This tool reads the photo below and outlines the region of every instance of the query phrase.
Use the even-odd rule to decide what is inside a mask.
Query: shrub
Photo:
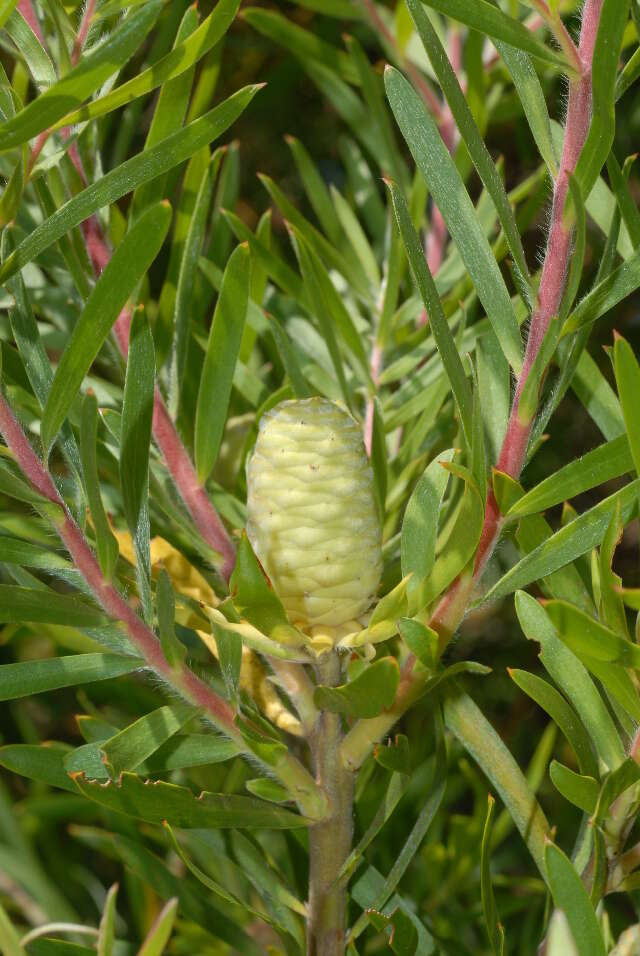
[[[640,601],[633,565],[640,482],[639,366],[628,338],[611,331],[627,321],[640,280],[640,221],[626,144],[633,139],[640,8],[635,0],[493,2],[310,0],[277,8],[155,0],[0,0],[2,375],[0,402],[0,621],[4,625],[0,696],[6,703],[0,810],[0,947],[7,956],[154,953],[399,953],[626,953],[638,946],[636,815],[640,799],[637,613]],[[301,133],[279,146],[281,114]],[[252,176],[257,156],[277,175]]]

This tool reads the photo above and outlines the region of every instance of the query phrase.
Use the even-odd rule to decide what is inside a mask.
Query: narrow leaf
[[[113,678],[138,670],[142,663],[139,659],[113,654],[89,653],[56,658],[7,664],[0,666],[0,700],[10,700],[65,687]]]
[[[199,389],[195,425],[195,456],[198,478],[203,484],[211,472],[216,462],[225,426],[235,370],[247,315],[250,273],[250,260],[247,245],[241,245],[236,248],[228,261],[209,334],[206,356]]]
[[[159,203],[147,211],[129,231],[116,250],[99,279],[72,334],[58,366],[44,410],[41,432],[46,455],[77,394],[87,373],[118,316],[160,250],[171,222],[171,207],[166,203]]]
[[[416,163],[426,182],[455,242],[504,352],[513,368],[518,372],[522,363],[522,344],[517,320],[506,288],[496,260],[478,221],[476,213],[459,173],[442,140],[436,124],[426,109],[424,103],[405,78],[395,69],[388,67],[385,76],[387,94],[396,119]]]

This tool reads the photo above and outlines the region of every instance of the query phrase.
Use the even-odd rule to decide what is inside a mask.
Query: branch
[[[90,26],[96,7],[96,0],[87,0],[85,8],[77,33],[71,56],[71,61],[72,65],[76,65],[82,55],[82,51],[86,41]]]
[[[252,755],[235,721],[235,710],[185,664],[175,667],[170,665],[155,634],[132,609],[114,585],[105,579],[99,564],[85,536],[70,514],[49,473],[36,455],[5,397],[0,392],[0,432],[7,446],[13,453],[22,472],[40,494],[56,507],[47,514],[77,568],[100,605],[110,617],[122,623],[133,646],[144,661],[145,665],[197,707],[203,710],[207,717],[218,730],[236,742],[243,753]],[[271,768],[295,797],[302,812],[312,819],[321,819],[326,811],[326,796],[303,765],[288,752],[276,767]]]
[[[580,75],[571,81],[561,161],[554,187],[549,231],[536,308],[532,317],[523,366],[517,385],[505,436],[497,464],[498,469],[517,479],[523,467],[534,416],[523,422],[519,414],[520,397],[551,320],[558,312],[564,291],[573,242],[573,228],[566,225],[563,216],[570,175],[574,172],[590,126],[592,102],[592,63],[603,0],[586,0],[583,10],[579,52],[581,67]],[[464,573],[455,580],[434,611],[429,624],[440,636],[440,650],[444,649],[464,617],[469,601],[498,540],[502,526],[502,519],[494,494],[490,488],[487,498],[484,522],[473,573]],[[357,722],[344,739],[341,750],[342,758],[352,771],[359,767],[375,743],[384,738],[396,722],[420,694],[424,682],[414,674],[415,658],[411,654],[403,667],[396,700],[390,710],[376,718]]]
[[[574,172],[590,127],[592,98],[591,67],[603,0],[586,0],[583,11],[579,53],[581,65],[581,74],[571,82],[561,162],[554,186],[550,225],[536,308],[532,317],[522,370],[518,381],[505,436],[496,468],[517,480],[523,467],[534,416],[523,420],[520,414],[520,398],[551,320],[559,312],[572,249],[573,229],[564,222],[563,215],[570,175]],[[494,494],[490,489],[487,499],[484,523],[472,578],[458,579],[436,610],[430,624],[446,638],[451,636],[462,619],[467,601],[461,599],[461,592],[466,592],[467,600],[494,550],[502,527],[502,519]]]

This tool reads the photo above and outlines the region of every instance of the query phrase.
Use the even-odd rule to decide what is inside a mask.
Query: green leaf
[[[90,653],[0,665],[0,701],[10,700],[71,686],[114,678],[140,669],[143,662],[139,659],[115,654]],[[45,592],[37,592],[45,599],[51,600],[55,595]],[[24,590],[13,587],[14,591]],[[12,586],[3,586],[4,590]],[[74,603],[79,603],[76,598]]]
[[[435,284],[425,258],[424,251],[412,224],[408,207],[403,196],[394,184],[388,185],[396,218],[414,280],[418,288],[428,316],[431,329],[454,395],[464,433],[470,444],[472,424],[472,401],[471,390],[452,334],[445,316]]]
[[[398,956],[412,956],[416,953],[419,942],[418,932],[410,917],[398,906],[389,916],[373,909],[368,910],[369,918],[373,926],[378,929],[384,929],[392,931],[388,937],[388,945],[392,952]]]
[[[217,44],[232,24],[239,6],[239,0],[219,0],[213,11],[189,37],[176,45],[169,53],[132,79],[94,101],[67,114],[56,124],[55,129],[100,117],[164,85],[189,70]]]
[[[550,777],[557,790],[564,798],[591,816],[595,810],[600,790],[600,786],[597,780],[591,776],[584,776],[576,773],[554,759],[550,764],[549,771]]]
[[[345,40],[355,68],[368,111],[376,128],[380,146],[379,163],[383,173],[389,173],[396,181],[407,184],[407,172],[396,143],[393,127],[385,101],[383,88],[379,74],[374,68],[360,43],[350,35]]]
[[[389,740],[384,744],[377,744],[374,748],[374,758],[379,765],[392,772],[404,774],[408,776],[411,772],[411,756],[408,738],[403,734],[397,734],[393,740]]]
[[[566,465],[534,487],[509,508],[506,515],[510,518],[538,513],[566,500],[573,498],[597,486],[633,471],[633,461],[627,437],[623,435],[600,446]]]
[[[43,744],[13,744],[0,748],[0,766],[4,767],[11,772],[50,786],[76,793],[76,788],[69,778],[64,766],[64,758],[68,752],[67,748],[59,745]]]
[[[323,267],[302,236],[291,227],[291,231],[295,238],[295,249],[306,291],[311,301],[311,313],[317,320],[320,332],[329,353],[337,381],[339,384],[342,397],[349,410],[353,410],[354,400],[347,381],[343,359],[331,318],[328,296],[331,282],[324,282]]]
[[[93,628],[104,626],[107,620],[103,612],[76,595],[72,596],[59,594],[49,589],[32,588],[1,584],[0,589],[0,623],[21,623],[25,622],[59,624],[72,627]]]
[[[0,267],[0,284],[55,242],[68,231],[88,218],[99,209],[109,205],[142,184],[149,181],[179,165],[223,133],[246,108],[260,86],[248,86],[238,91],[218,106],[153,147],[127,160],[73,197],[55,213],[34,229]]]
[[[272,10],[255,7],[243,8],[242,18],[262,34],[282,45],[302,60],[316,60],[349,83],[358,83],[358,74],[348,55],[322,39],[314,33],[298,26],[288,18]]]
[[[254,796],[264,800],[278,804],[286,803],[291,801],[291,795],[287,789],[275,781],[268,778],[260,778],[247,780],[245,784],[246,789]]]
[[[638,420],[636,403],[640,384],[640,367],[628,342],[620,336],[616,336],[614,347],[614,366],[621,406],[630,447],[636,472],[640,475],[640,424]]]
[[[192,66],[170,80],[165,81],[161,87],[145,142],[146,151],[181,128],[184,121],[190,98],[195,70]],[[146,208],[164,197],[166,189],[166,176],[161,176],[135,190],[130,209],[130,217],[133,221]],[[177,32],[173,48],[174,53],[186,39],[194,34],[198,27],[199,19],[197,8],[192,4],[185,12]],[[141,77],[137,77],[133,82],[138,82]]]
[[[121,422],[121,445],[119,467],[124,512],[134,545],[138,586],[147,623],[152,619],[151,599],[150,540],[148,495],[149,475],[149,462],[155,387],[155,355],[152,335],[144,309],[139,308],[133,312],[130,328]],[[138,221],[141,225],[149,213],[145,213]],[[161,236],[167,235],[164,223],[161,229]],[[168,229],[169,216],[166,223]]]
[[[363,338],[357,329],[353,320],[321,259],[302,235],[295,227],[291,228],[301,255],[301,268],[307,284],[306,290],[313,310],[317,316],[320,328],[328,342],[335,339],[333,325],[358,364],[364,379],[371,383],[370,379],[368,359],[363,343]]]
[[[485,427],[488,457],[490,462],[497,462],[506,432],[511,399],[511,386],[510,369],[494,333],[490,328],[487,333],[477,337],[475,350],[480,403]]]
[[[199,260],[209,216],[214,182],[221,158],[221,152],[217,150],[210,159],[207,147],[202,151],[208,161],[203,167],[197,191],[190,203],[189,225],[184,240],[175,296],[173,349],[170,378],[170,395],[169,410],[174,419],[178,417],[182,395],[190,335],[190,330]]]
[[[394,891],[423,842],[441,805],[446,790],[446,752],[444,744],[444,733],[440,711],[436,710],[433,717],[433,733],[436,742],[432,776],[430,777],[428,795],[412,828],[407,839],[399,852],[395,854],[395,860],[385,880],[380,880],[365,904],[366,910],[355,923],[351,931],[351,938],[355,939],[366,927],[369,920],[371,910],[380,911],[391,897],[395,903]],[[356,896],[356,887],[353,887],[353,896],[362,905],[361,899]]]
[[[100,923],[97,944],[97,952],[98,956],[114,956],[115,936],[116,904],[118,889],[118,884],[112,885],[107,894]]]
[[[580,184],[583,197],[588,197],[596,181],[613,143],[615,128],[615,112],[614,103],[616,79],[624,29],[628,20],[629,0],[603,0],[592,62],[592,102],[591,121],[587,138],[579,157],[575,173]]]
[[[636,507],[640,480],[636,480],[571,521],[524,557],[501,578],[486,594],[484,600],[495,600],[526,586],[532,582],[567,565],[600,544],[605,534],[617,502],[621,503],[623,523],[627,523]]]
[[[15,301],[15,307],[8,312],[12,333],[30,383],[41,407],[45,406],[54,375],[52,367],[41,337],[39,327],[33,312],[31,299],[21,275],[17,275],[6,284]],[[62,428],[61,437],[62,450],[80,484],[80,459],[77,443],[68,425]],[[3,250],[14,248],[10,231],[6,229],[3,233],[2,240]]]
[[[402,524],[401,539],[401,564],[403,578],[412,573],[413,579],[409,583],[409,592],[429,576],[435,563],[436,545],[441,504],[448,484],[450,473],[442,466],[441,461],[451,462],[455,453],[453,448],[440,453],[427,467],[415,486],[406,508]]]
[[[640,245],[640,212],[637,207],[628,184],[628,179],[631,167],[637,157],[633,154],[625,162],[623,171],[620,167],[612,150],[608,155],[606,163],[610,184],[616,198],[617,204],[626,227],[632,244],[635,249]]]
[[[385,74],[387,94],[396,119],[415,161],[427,184],[463,260],[505,355],[516,372],[520,369],[522,362],[522,345],[518,323],[503,278],[460,175],[440,136],[437,125],[426,109],[424,103],[405,78],[395,69],[388,67]]]
[[[398,622],[398,627],[403,638],[412,653],[426,668],[431,669],[436,666],[438,658],[438,652],[439,638],[436,632],[419,621],[408,618],[401,618]]]
[[[134,774],[124,773],[118,782],[110,782],[106,785],[100,783],[86,781],[80,773],[72,778],[81,794],[107,808],[150,823],[162,824],[165,820],[169,825],[184,828],[245,828],[262,827],[266,829],[284,829],[307,826],[308,820],[284,808],[248,797],[204,792],[198,798],[188,789],[160,781],[150,786]]]
[[[1,0],[0,5],[0,28],[3,27],[9,17],[17,5],[19,0]]]
[[[171,738],[154,753],[146,762],[149,771],[155,773],[184,769],[218,763],[226,761],[237,755],[240,751],[236,742],[211,734],[189,734],[176,734]]]
[[[338,687],[331,687],[319,685],[314,690],[314,704],[320,709],[355,717],[373,718],[393,704],[399,681],[399,667],[395,658],[385,657],[370,664],[361,671],[354,680]]]
[[[590,740],[580,719],[571,706],[559,692],[549,683],[536,675],[523,670],[508,669],[509,675],[519,687],[549,715],[573,748],[582,774],[595,777],[598,772],[597,763]]]
[[[136,956],[161,956],[166,951],[166,947],[174,927],[178,912],[179,900],[174,896],[163,907],[154,922]]]
[[[19,565],[24,568],[30,567],[48,571],[72,570],[73,566],[70,562],[59,554],[28,542],[2,534],[0,538],[0,563]]]
[[[250,274],[250,260],[248,246],[240,245],[234,251],[228,261],[209,334],[206,355],[198,395],[195,424],[195,461],[199,481],[203,483],[213,470],[222,440],[232,388],[233,378],[242,340],[248,306]]]
[[[471,698],[457,690],[445,698],[444,709],[445,724],[460,741],[495,787],[523,838],[542,876],[546,879],[544,856],[544,845],[550,830],[549,825],[541,808],[516,762],[500,737]]]
[[[174,623],[175,617],[175,598],[170,577],[163,567],[158,576],[156,587],[156,608],[161,645],[164,655],[171,667],[179,670],[186,657],[186,648],[176,636]]]
[[[606,952],[597,916],[581,879],[570,861],[558,847],[549,841],[545,849],[545,863],[550,887],[555,905],[564,912],[578,951],[583,956],[605,956]]]
[[[494,43],[508,70],[520,99],[525,116],[539,152],[548,168],[550,175],[555,179],[557,172],[557,164],[554,151],[549,116],[543,90],[533,65],[527,53],[499,40],[494,39]]]
[[[433,9],[448,16],[493,39],[500,40],[516,48],[526,52],[543,62],[565,72],[569,69],[563,57],[548,48],[523,24],[514,18],[507,15],[488,0],[474,0],[473,5],[464,0],[425,0],[426,4]]]
[[[585,656],[601,662],[618,662],[628,667],[640,669],[640,647],[634,643],[610,630],[601,623],[565,601],[551,601],[546,604],[545,610],[561,638],[574,653],[581,658]]]
[[[595,749],[607,766],[612,769],[619,765],[624,758],[624,750],[612,718],[585,667],[560,639],[545,610],[534,598],[520,590],[515,597],[515,607],[522,630],[527,638],[538,643],[541,647],[540,658],[546,670],[571,702],[581,719],[594,744]]]
[[[455,521],[446,544],[437,558],[430,575],[412,595],[412,606],[419,610],[434,601],[465,568],[473,557],[482,531],[484,512],[484,502],[473,477],[468,470],[452,462],[444,465],[453,474],[464,481],[464,492],[458,506]]]
[[[488,808],[483,833],[481,848],[481,892],[484,920],[492,950],[495,956],[503,956],[504,950],[504,930],[499,920],[495,900],[491,875],[490,862],[492,823],[492,819],[495,801],[490,793],[488,799]]]
[[[592,323],[606,314],[618,304],[636,291],[640,285],[640,249],[636,249],[632,256],[615,269],[593,288],[580,302],[567,319],[563,328],[563,335],[566,335]]]
[[[158,253],[166,236],[171,220],[171,206],[163,202],[149,209],[128,232],[99,278],[80,318],[75,326],[57,369],[43,414],[41,434],[46,455],[76,396],[85,377],[115,321]]]
[[[242,641],[239,634],[214,626],[214,631],[220,667],[228,697],[233,701],[237,702],[238,689],[242,660]]]
[[[342,228],[373,290],[379,290],[380,284],[380,275],[376,256],[371,246],[356,214],[348,202],[332,184],[330,190],[333,203]]]
[[[274,641],[299,646],[305,638],[294,628],[290,625],[283,606],[264,574],[245,533],[243,533],[238,549],[236,564],[229,585],[234,604],[239,614]]]
[[[307,196],[315,214],[323,230],[331,241],[337,243],[341,238],[342,230],[333,205],[329,191],[314,161],[301,141],[292,136],[286,136],[285,139],[291,151]]]
[[[56,82],[56,73],[50,58],[20,11],[13,11],[6,22],[5,29],[22,55],[25,65],[31,74],[38,90],[44,91]]]
[[[296,398],[301,399],[311,397],[311,390],[301,369],[298,354],[286,331],[275,316],[269,314],[268,318],[271,331],[273,335],[278,352]]]
[[[479,130],[456,75],[438,35],[420,0],[406,0],[408,8],[430,62],[455,121],[461,138],[466,146],[479,176],[493,202],[515,264],[525,285],[529,283],[529,274],[519,231],[500,174]]]
[[[52,126],[96,90],[119,68],[119,64],[127,62],[155,23],[163,7],[163,0],[150,0],[143,7],[126,17],[103,42],[89,53],[83,55],[76,66],[60,80],[39,96],[1,127],[0,151],[5,152],[26,142]]]
[[[98,422],[98,409],[97,400],[94,394],[88,393],[83,400],[80,429],[80,453],[85,487],[96,538],[98,558],[103,575],[108,582],[112,579],[119,553],[118,541],[112,531],[104,509],[100,489],[96,450]]]
[[[103,761],[109,769],[112,778],[117,779],[122,772],[134,770],[183,727],[197,713],[197,709],[189,704],[179,702],[161,707],[142,717],[102,744],[100,749],[104,757]]]
[[[27,954],[20,944],[19,937],[8,917],[3,907],[0,904],[0,947],[4,956],[27,956]]]

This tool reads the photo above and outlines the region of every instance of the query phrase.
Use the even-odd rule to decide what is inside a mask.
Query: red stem
[[[151,669],[177,687],[197,706],[203,708],[216,727],[228,735],[238,739],[233,709],[184,664],[179,673],[171,668],[164,655],[160,643],[154,634],[127,603],[113,584],[106,581],[96,558],[81,530],[71,516],[50,475],[41,464],[6,399],[0,393],[0,431],[7,445],[13,452],[22,471],[39,493],[60,508],[60,517],[53,519],[58,533],[73,561],[99,603],[108,615],[123,623],[132,643]]]
[[[96,6],[96,0],[87,0],[86,6],[78,29],[71,56],[71,62],[75,66],[81,56],[87,37]]]
[[[592,63],[603,0],[586,0],[583,10],[580,40],[578,51],[582,68],[580,75],[570,86],[564,141],[560,166],[554,186],[550,226],[538,294],[538,301],[532,317],[522,370],[517,385],[505,436],[496,468],[517,480],[523,467],[533,420],[523,421],[519,415],[520,397],[551,320],[560,308],[572,247],[573,229],[565,224],[563,215],[570,174],[574,172],[590,127],[592,100]],[[441,601],[432,618],[432,626],[445,635],[450,635],[459,624],[474,584],[478,581],[493,551],[502,527],[502,519],[493,491],[489,490],[485,512],[484,524],[476,557],[473,578],[458,579]]]
[[[19,0],[18,7],[18,11],[29,25],[31,29],[44,48],[45,43],[43,34],[41,30],[40,25],[31,0]]]

